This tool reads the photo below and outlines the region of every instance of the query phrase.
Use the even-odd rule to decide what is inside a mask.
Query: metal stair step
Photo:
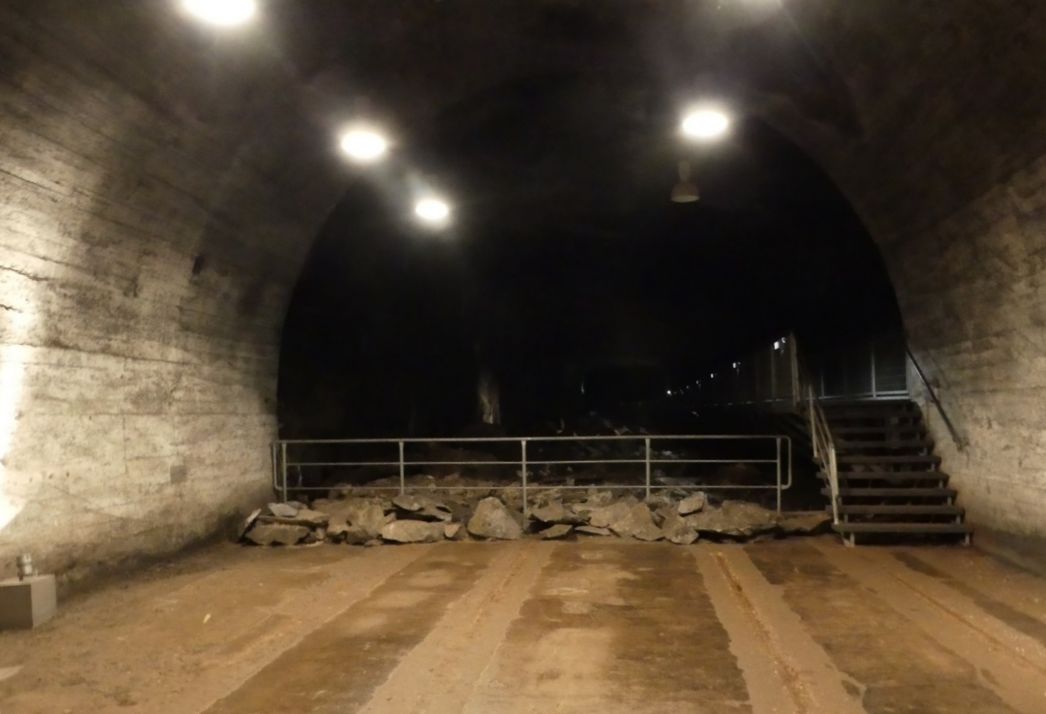
[[[932,449],[934,442],[928,439],[897,439],[885,438],[881,440],[851,440],[839,438],[836,445],[838,451],[847,451],[889,449]]]
[[[885,437],[889,434],[914,433],[925,433],[925,427],[921,423],[904,425],[895,424],[887,425],[857,425],[832,427],[833,434],[837,437],[843,437],[847,435],[882,435]]]
[[[941,460],[940,456],[933,454],[880,455],[856,454],[839,454],[838,459],[838,464],[914,464],[918,463],[939,464]]]
[[[841,522],[833,525],[833,530],[840,533],[893,533],[916,534],[970,534],[973,530],[971,526],[965,523],[887,522]]]
[[[853,515],[938,515],[961,516],[966,512],[963,507],[955,505],[938,505],[934,504],[926,505],[902,504],[842,504],[837,507],[840,514]],[[831,513],[830,506],[825,509]]]
[[[947,473],[940,471],[845,471],[838,474],[840,481],[863,480],[880,480],[894,482],[914,482],[927,481],[934,482],[947,481],[949,477]],[[818,471],[818,476],[822,479],[826,479],[827,475],[822,471]]]
[[[840,497],[864,497],[903,498],[907,497],[916,498],[953,498],[957,496],[956,489],[944,487],[919,487],[883,488],[875,487],[863,488],[840,486],[839,491]],[[831,496],[829,487],[821,489],[822,495]]]

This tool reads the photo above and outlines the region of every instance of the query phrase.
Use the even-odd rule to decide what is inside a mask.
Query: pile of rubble
[[[529,498],[528,519],[522,513],[522,494],[518,488],[496,488],[489,484],[387,497],[367,487],[338,487],[327,496],[310,502],[273,503],[251,514],[240,533],[243,541],[263,545],[291,545],[327,542],[366,545],[390,543],[429,543],[447,540],[513,540],[525,537],[557,539],[575,535],[630,538],[645,541],[663,540],[680,545],[690,545],[702,537],[731,540],[745,540],[822,532],[827,529],[829,520],[822,513],[780,514],[750,502],[726,500],[714,505],[704,493],[665,488],[641,500],[642,491],[617,495],[609,490],[542,490]]]

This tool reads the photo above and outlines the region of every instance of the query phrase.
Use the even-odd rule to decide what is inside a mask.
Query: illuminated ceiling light
[[[706,108],[694,110],[688,113],[684,118],[681,125],[681,131],[686,137],[706,141],[720,138],[726,133],[730,125],[730,119],[727,114],[719,110]]]
[[[450,207],[446,202],[441,199],[433,197],[429,197],[417,201],[414,208],[415,215],[422,221],[427,224],[434,226],[440,226],[447,223],[450,215]]]
[[[671,193],[671,201],[678,203],[689,203],[698,201],[700,196],[699,191],[695,183],[690,180],[690,167],[688,162],[684,161],[680,161],[678,165],[678,170],[679,180],[674,186]]]
[[[371,163],[380,159],[386,154],[388,147],[388,141],[384,136],[374,130],[358,128],[346,131],[340,138],[340,148],[352,160],[359,163]]]
[[[256,0],[182,0],[183,7],[192,15],[210,24],[221,26],[233,26],[242,24],[252,19],[256,12],[257,8]]]

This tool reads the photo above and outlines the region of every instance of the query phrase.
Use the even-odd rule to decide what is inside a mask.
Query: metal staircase
[[[933,452],[933,442],[927,434],[919,406],[908,399],[823,403],[819,405],[832,440],[835,471],[822,458],[820,476],[826,481],[822,493],[832,500],[831,507],[836,515],[834,528],[853,546],[858,536],[878,535],[959,538],[968,545],[973,530],[964,520],[964,509],[956,504],[956,490],[948,487],[948,475],[939,470],[941,458]]]

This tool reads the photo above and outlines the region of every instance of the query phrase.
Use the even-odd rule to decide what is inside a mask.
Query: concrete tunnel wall
[[[859,134],[842,137],[782,112],[781,119],[794,137],[822,162],[854,204],[882,251],[898,298],[910,345],[968,447],[959,451],[914,374],[910,377],[947,471],[976,530],[976,543],[1046,571],[1046,72],[1046,4],[972,0],[923,3],[839,3],[811,0],[793,5],[796,23],[844,80],[861,123]]]
[[[44,569],[76,576],[139,555],[167,552],[218,531],[223,522],[269,495],[268,444],[274,434],[279,335],[290,292],[314,234],[342,190],[339,180],[326,182],[316,137],[327,137],[299,109],[309,101],[270,55],[204,32],[164,5],[129,1],[107,4],[107,13],[97,13],[98,3],[5,3],[0,10],[0,191],[4,197],[0,225],[0,578],[12,574],[15,553],[30,550]]]
[[[2,210],[0,217],[0,577],[11,574],[14,554],[30,549],[45,568],[74,576],[130,557],[168,552],[207,535],[268,493],[268,443],[275,433],[275,395],[279,334],[289,297],[309,243],[348,180],[330,162],[327,127],[308,112],[316,100],[276,56],[247,41],[210,40],[166,5],[120,1],[98,14],[93,3],[13,2],[0,7],[0,112]],[[1040,75],[1046,51],[1036,29],[1046,27],[1046,7],[1000,2],[893,4],[809,2],[789,4],[797,26],[844,80],[860,121],[855,132],[841,132],[803,117],[785,97],[762,98],[752,105],[819,160],[849,196],[886,254],[914,352],[941,387],[942,398],[971,445],[958,453],[928,409],[937,442],[983,544],[1031,553],[1046,542],[1046,288],[1046,86]]]

